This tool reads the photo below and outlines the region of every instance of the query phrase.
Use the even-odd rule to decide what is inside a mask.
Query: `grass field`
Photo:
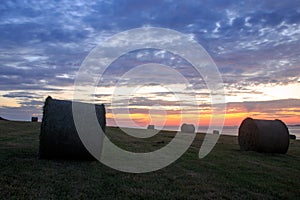
[[[218,143],[210,154],[202,159],[198,159],[198,153],[203,137],[202,133],[198,135],[189,150],[179,159],[169,166],[158,171],[144,174],[132,174],[120,172],[107,167],[96,161],[48,160],[39,160],[37,156],[38,150],[40,123],[0,121],[0,199],[300,199],[300,141],[291,141],[288,153],[284,155],[272,154],[264,154],[253,152],[241,152],[237,143],[237,137],[229,136],[221,136]],[[151,138],[142,140],[126,137],[118,128],[108,127],[107,133],[113,142],[125,149],[137,151],[146,151],[157,149],[166,144],[172,139],[174,132],[163,132]]]

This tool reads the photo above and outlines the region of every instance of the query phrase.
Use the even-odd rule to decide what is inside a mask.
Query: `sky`
[[[280,119],[289,124],[300,124],[300,1],[291,0],[281,1],[241,1],[225,0],[209,1],[191,0],[181,1],[169,0],[155,1],[151,0],[88,1],[80,0],[66,1],[42,0],[36,1],[24,0],[8,1],[1,1],[0,9],[0,116],[12,120],[30,120],[31,116],[37,116],[41,119],[44,100],[48,96],[58,99],[73,100],[74,81],[83,61],[95,47],[115,34],[135,28],[148,27],[155,27],[171,29],[183,33],[203,46],[216,64],[223,80],[226,103],[225,125],[239,125],[244,118],[249,117],[264,119]],[[141,49],[122,56],[112,63],[104,74],[95,91],[97,102],[106,104],[108,125],[116,125],[117,118],[124,126],[132,119],[135,126],[146,126],[150,124],[172,126],[180,126],[180,111],[184,111],[185,117],[199,120],[200,125],[208,125],[211,117],[210,92],[205,85],[202,78],[188,62],[179,56],[163,50],[151,49]],[[165,74],[145,64],[154,62],[170,66],[189,81],[188,85],[173,78],[165,80]],[[114,100],[113,95],[117,87],[134,88],[135,93],[128,95],[127,103],[118,98]],[[184,93],[189,97],[184,101],[178,100],[168,87],[179,88],[186,85]],[[155,80],[156,84],[142,83],[145,69],[148,80]],[[129,72],[144,64],[135,72],[140,78]],[[190,98],[195,98],[198,105],[189,103]],[[125,107],[129,109],[129,114],[123,111]],[[164,79],[162,85],[156,82]]]

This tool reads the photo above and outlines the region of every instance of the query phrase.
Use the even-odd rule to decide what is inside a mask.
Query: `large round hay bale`
[[[195,133],[195,126],[193,124],[189,124],[183,123],[185,124],[182,124],[181,128],[181,132],[188,133]]]
[[[239,128],[238,139],[239,144],[241,150],[262,152],[269,153],[280,153],[284,154],[287,152],[289,145],[289,132],[287,126],[280,120],[261,120],[249,118],[246,118],[241,124]]]
[[[40,137],[39,154],[39,158],[43,158],[50,159],[54,158],[73,159],[94,159],[93,157],[84,146],[80,139],[75,126],[73,118],[72,109],[72,102],[63,100],[56,100],[48,97],[45,102],[43,110],[43,117],[41,126]],[[103,104],[101,105],[95,105],[96,114],[100,125],[103,131],[105,132],[106,123],[105,112],[105,108]]]

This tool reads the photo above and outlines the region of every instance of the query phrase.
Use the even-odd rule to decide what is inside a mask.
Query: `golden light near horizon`
[[[284,84],[267,84],[251,85],[247,87],[245,87],[245,91],[243,92],[239,92],[238,90],[234,89],[228,87],[226,88],[227,92],[226,98],[227,102],[234,102],[255,101],[266,101],[270,100],[291,99],[299,99],[300,97],[300,82],[296,83],[292,83],[283,85]]]
[[[165,125],[158,120],[160,119],[168,126],[179,126],[181,118],[180,105],[172,105],[172,102],[176,102],[176,96],[169,93],[167,89],[161,86],[147,86],[138,88],[135,92],[134,97],[144,97],[146,102],[148,98],[150,102],[161,101],[165,103],[161,108],[162,108],[166,111],[165,116],[157,114],[155,117],[155,122],[160,126]],[[227,108],[225,118],[226,116],[225,125],[231,126],[238,125],[245,117],[263,118],[272,119],[281,117],[286,123],[294,124],[299,123],[299,114],[295,109],[297,108],[288,108],[277,111],[272,114],[269,113],[260,108],[256,108],[252,111],[247,110],[247,108],[243,107],[243,103],[239,103],[240,107],[231,107]],[[273,85],[257,86],[251,87],[251,90],[256,92],[240,95],[238,101],[235,97],[231,98],[231,96],[226,97],[227,101],[232,102],[246,102],[253,99],[259,100],[265,102],[275,100],[279,98],[282,93],[284,97],[296,99],[299,95],[300,87],[299,89],[300,84],[296,83],[295,84],[281,85]],[[208,96],[197,96],[202,99],[198,103],[200,105],[204,103],[208,105],[205,107],[187,107],[185,108],[191,110],[189,114],[185,112],[184,117],[199,118],[199,125],[209,125],[211,117],[211,113]],[[145,105],[133,106],[135,105],[129,105],[129,107],[132,111],[136,110],[136,112],[131,113],[126,117],[137,121],[140,126],[145,126],[149,123],[151,123],[151,116],[149,115],[149,111],[152,105],[148,105],[145,101]],[[200,116],[192,112],[198,108],[200,112]],[[124,118],[125,116],[119,115],[113,117]],[[158,95],[166,93],[166,95]],[[190,94],[194,96],[198,94]],[[169,101],[169,105],[167,105]]]
[[[0,97],[0,107],[6,107],[17,108],[21,106],[19,102],[18,101],[14,99],[8,98],[1,96]]]
[[[115,114],[109,115],[114,121],[118,121],[125,126],[131,120],[133,121],[135,126],[142,127],[146,126],[149,124],[155,124],[158,126],[163,126],[168,122],[171,115],[167,113],[170,111],[180,110],[179,105],[176,105],[178,100],[174,94],[172,94],[166,86],[158,85],[144,85],[136,87],[129,88],[125,86],[123,87],[130,92],[127,97],[118,97],[120,101],[122,98],[129,99],[125,101],[127,101],[128,105],[124,104],[114,104],[114,99],[110,100],[113,101],[111,105],[113,110],[115,109],[117,111],[111,111]],[[128,113],[122,113],[124,109],[128,109]]]
[[[265,95],[269,96],[274,99],[278,99],[282,98],[289,99],[287,98],[294,99],[300,98],[300,82],[297,83],[295,83],[283,85],[280,84],[276,85],[266,85],[266,86],[261,88],[260,90],[264,92]]]
[[[149,110],[151,110],[153,102],[160,101],[165,103],[160,107],[167,112],[161,116],[157,112],[152,118],[152,122],[162,126],[164,122],[167,126],[179,126],[180,118],[180,106],[172,104],[177,101],[176,96],[171,93],[165,87],[156,85],[157,86],[146,86],[138,88],[133,96],[134,97],[144,97],[152,102],[152,104],[138,105],[140,106],[130,105],[128,106],[131,111],[130,116],[118,115],[114,115],[108,111],[107,115],[108,119],[117,118],[121,119],[130,118],[137,122],[141,126],[145,126],[151,122],[151,115],[149,115]],[[294,99],[298,99],[300,95],[300,83],[291,83],[293,84],[281,85],[276,85],[272,84],[255,86],[251,87],[252,91],[259,91],[256,93],[248,93],[239,97],[233,96],[227,96],[226,98],[228,102],[242,102],[254,100],[265,102],[275,100],[281,98]],[[299,112],[297,111],[298,107],[290,107],[275,111],[271,114],[258,107],[255,111],[250,111],[242,107],[235,106],[227,109],[226,114],[226,120],[225,125],[238,125],[245,117],[264,118],[271,119],[280,118],[288,124],[299,124],[300,118]],[[100,87],[102,86],[96,88],[95,93],[99,95],[103,94],[106,96],[99,99],[96,98],[96,102],[105,103],[110,111],[111,96],[114,90],[114,87]],[[6,92],[2,92],[2,96],[0,98],[0,105],[2,106],[15,108],[21,106],[20,100],[13,99],[5,97]],[[211,117],[209,107],[210,106],[197,108],[200,112],[200,115],[199,125],[207,125]],[[60,99],[72,99],[72,87],[67,87],[60,93],[53,92],[53,97]],[[194,118],[199,116],[193,113],[192,110],[196,108],[190,106],[190,114],[185,114],[186,117]],[[41,101],[47,96],[48,92],[42,91],[40,93],[43,97]],[[199,101],[199,105],[204,102],[205,98],[208,102],[209,98],[202,97],[201,101]],[[197,98],[201,98],[199,94]],[[134,112],[135,109],[139,112]]]

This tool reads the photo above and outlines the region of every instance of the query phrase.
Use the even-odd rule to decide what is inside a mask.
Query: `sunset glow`
[[[191,123],[207,127],[212,119],[211,106],[212,91],[208,89],[204,74],[199,74],[188,60],[165,49],[153,49],[149,48],[134,50],[121,55],[113,61],[101,76],[91,70],[86,79],[100,79],[97,86],[87,86],[80,89],[84,91],[93,90],[93,95],[74,97],[74,83],[82,64],[93,49],[111,37],[120,32],[142,27],[158,27],[173,30],[186,35],[189,41],[195,41],[205,49],[217,67],[223,82],[226,104],[225,126],[238,126],[245,117],[264,119],[280,119],[287,124],[300,124],[300,14],[298,1],[280,1],[273,4],[266,1],[229,1],[225,3],[219,2],[185,1],[168,1],[156,2],[140,1],[119,3],[112,1],[86,1],[76,0],[75,3],[44,1],[32,4],[25,1],[16,3],[6,1],[1,3],[0,36],[0,117],[15,120],[30,120],[32,116],[38,116],[41,121],[44,101],[47,96],[58,99],[75,100],[92,103],[105,104],[108,126],[126,126],[145,127],[152,123],[158,126],[179,126],[183,123]],[[130,41],[115,40],[113,45],[122,44]],[[172,40],[161,35],[162,44]],[[109,57],[99,57],[99,63]],[[139,41],[144,45],[146,36]],[[190,52],[195,58],[194,52]],[[223,116],[213,116],[219,118]]]

